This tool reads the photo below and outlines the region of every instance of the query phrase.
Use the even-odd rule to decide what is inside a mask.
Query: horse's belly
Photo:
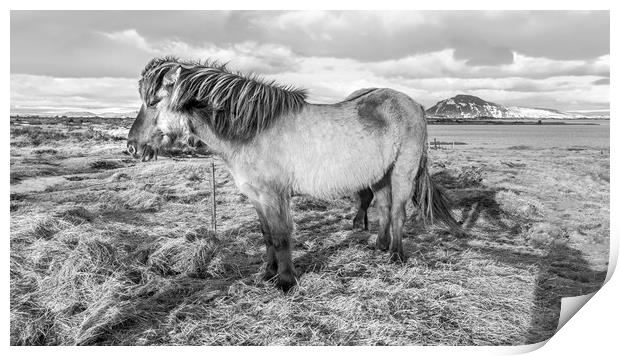
[[[294,182],[293,187],[296,192],[321,197],[333,197],[351,193],[367,187],[380,180],[385,174],[391,165],[392,159],[392,149],[376,139],[364,140],[353,140],[343,138],[342,140],[324,140],[318,145],[310,145],[292,152],[292,162]]]

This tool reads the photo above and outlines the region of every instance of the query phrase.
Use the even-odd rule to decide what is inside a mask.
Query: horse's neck
[[[245,142],[230,140],[221,137],[214,132],[205,120],[195,117],[191,120],[192,132],[212,151],[229,163],[236,160],[248,160],[252,161],[265,156],[271,156],[280,145],[279,140],[282,131],[291,132],[299,131],[297,126],[300,121],[303,121],[303,111],[299,113],[290,113],[280,118],[278,123],[274,123],[270,128],[265,129],[249,140]],[[309,106],[303,110],[308,110]]]
[[[236,148],[232,142],[222,139],[215,134],[211,129],[208,124],[202,120],[196,118],[191,120],[192,121],[193,133],[196,136],[205,144],[209,147],[209,150],[217,154],[226,160],[227,160],[230,155],[234,154]]]

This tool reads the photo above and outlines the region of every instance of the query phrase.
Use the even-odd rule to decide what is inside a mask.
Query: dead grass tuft
[[[96,169],[105,169],[103,170],[115,169],[120,167],[122,166],[118,162],[106,160],[97,160],[99,161],[92,162],[90,165],[91,168]]]
[[[131,178],[128,174],[121,172],[117,172],[110,176],[109,181],[112,182],[116,182],[121,181],[130,180]]]
[[[34,239],[41,239],[48,240],[52,238],[56,233],[65,228],[69,227],[71,223],[63,219],[59,219],[52,217],[48,217],[39,219],[33,222],[31,229],[31,234]]]
[[[507,148],[510,150],[529,150],[533,148],[531,146],[523,145],[517,145],[515,146],[511,146]]]
[[[200,239],[195,239],[191,241],[180,239],[173,239],[163,238],[149,257],[148,264],[152,269],[163,276],[177,275],[182,274],[192,277],[202,278],[218,276],[218,270],[220,267],[216,258],[220,244],[216,238]]]
[[[55,149],[37,149],[32,151],[34,152],[32,153],[39,155],[43,155],[47,154],[50,155],[54,155],[58,153],[59,152]]]
[[[93,213],[81,206],[75,206],[77,207],[70,208],[60,212],[56,216],[66,220],[76,225],[88,222],[92,222],[96,217]]]

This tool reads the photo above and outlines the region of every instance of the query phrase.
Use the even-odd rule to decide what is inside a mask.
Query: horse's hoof
[[[353,231],[363,231],[368,229],[365,226],[363,219],[357,219],[357,218],[353,220]]]
[[[276,284],[277,287],[281,289],[284,293],[288,293],[296,284],[296,280],[294,276],[291,274],[280,274],[277,279]]]
[[[406,262],[406,258],[403,252],[398,252],[394,251],[396,252],[390,252],[390,262],[398,263],[402,263]]]
[[[270,261],[266,263],[265,268],[265,269],[263,276],[263,280],[265,281],[269,281],[275,279],[273,278],[277,276],[277,264],[274,259],[274,261]]]
[[[266,281],[270,281],[274,279],[274,276],[275,278],[277,274],[275,271],[267,270],[266,270],[263,275],[263,280]]]

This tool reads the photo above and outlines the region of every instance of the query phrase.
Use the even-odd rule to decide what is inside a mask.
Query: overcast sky
[[[138,11],[11,11],[11,112],[58,112],[79,110],[124,112],[137,110],[140,104],[137,88],[138,73],[151,58],[168,54],[193,59],[213,58],[229,62],[229,67],[243,71],[253,71],[280,82],[307,88],[312,102],[337,102],[354,90],[364,87],[390,87],[404,92],[428,107],[440,100],[462,93],[475,95],[501,104],[553,108],[561,110],[609,109],[610,19],[608,11],[588,12],[558,11],[512,12],[447,11],[443,12],[303,12]]]

